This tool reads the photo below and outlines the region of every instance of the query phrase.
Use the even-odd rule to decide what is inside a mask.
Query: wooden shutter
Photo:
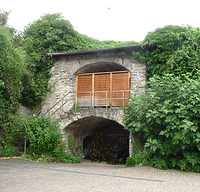
[[[77,103],[81,106],[89,106],[91,105],[92,93],[92,74],[88,74],[90,75],[81,75],[77,76]]]
[[[106,91],[110,91],[110,74],[108,73],[104,73],[102,74],[94,74],[94,105],[97,106],[104,106],[109,105],[109,101],[107,99],[106,101],[106,95],[108,99],[109,97],[110,99],[110,92],[106,92]],[[107,104],[106,102],[107,101]]]
[[[128,72],[122,72],[118,73],[113,73],[112,76],[112,105],[115,106],[123,106],[123,104],[128,104],[129,98],[129,90],[128,92],[130,85],[130,73]],[[124,90],[126,91],[121,91]]]
[[[81,74],[77,75],[77,103],[82,106],[109,106],[110,104],[113,106],[123,106],[124,104],[128,104],[129,98],[130,76],[130,72],[126,71],[119,71],[117,72],[103,72],[99,73]]]

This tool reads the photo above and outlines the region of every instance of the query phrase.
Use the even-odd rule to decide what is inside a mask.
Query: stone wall
[[[146,69],[146,65],[140,62],[129,58],[125,58],[123,53],[94,53],[92,54],[68,55],[64,55],[59,58],[54,65],[51,70],[51,78],[49,84],[51,91],[47,96],[42,104],[41,113],[43,115],[51,108],[52,108],[49,114],[55,113],[53,115],[58,119],[60,123],[60,127],[63,134],[63,139],[67,140],[69,136],[72,136],[75,142],[75,151],[79,154],[81,154],[83,149],[83,141],[84,137],[89,136],[100,126],[104,126],[108,123],[115,122],[117,127],[123,127],[123,124],[124,111],[122,107],[99,108],[87,108],[75,111],[71,109],[75,103],[76,81],[76,74],[86,68],[91,70],[95,66],[101,67],[102,65],[106,63],[116,67],[119,69],[124,69],[130,71],[130,94],[140,94],[144,93],[145,89],[146,79],[145,75]],[[109,123],[106,128],[109,130],[111,125]],[[129,148],[131,152],[131,140],[130,142]],[[122,128],[121,132],[123,132],[123,128]],[[55,108],[53,106],[56,104]]]
[[[119,54],[113,53],[104,53],[100,54],[85,54],[81,55],[61,56],[60,58],[51,69],[51,78],[49,82],[49,86],[51,87],[51,91],[45,99],[42,105],[42,114],[43,114],[67,94],[67,96],[60,102],[57,105],[52,111],[62,105],[62,103],[66,103],[62,109],[58,111],[54,114],[58,120],[62,115],[64,113],[68,112],[73,106],[75,102],[76,80],[76,72],[80,69],[91,64],[102,63],[106,62],[107,63],[113,63],[124,67],[129,70],[131,75],[130,80],[130,86],[131,94],[142,94],[145,90],[145,84],[146,78],[145,76],[146,68],[145,64],[135,60],[128,58],[122,57],[123,53],[117,53]],[[62,130],[65,123],[61,122]]]
[[[113,120],[122,125],[123,125],[124,110],[120,107],[114,107],[112,108],[108,108],[107,110],[104,108],[86,108],[80,109],[75,112],[74,110],[67,113],[67,112],[62,115],[60,115],[60,120],[61,129],[63,129],[67,127],[67,126],[73,122],[74,122],[83,118],[91,116],[100,117],[106,118],[110,120]]]

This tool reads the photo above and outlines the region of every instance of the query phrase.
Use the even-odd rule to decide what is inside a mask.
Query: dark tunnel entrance
[[[84,158],[89,159],[92,161],[100,161],[98,162],[104,161],[108,163],[114,164],[118,164],[119,163],[124,164],[126,161],[126,159],[129,155],[128,136],[129,135],[123,134],[109,134],[105,132],[98,132],[94,135],[85,137],[83,141],[83,152]]]
[[[126,159],[129,155],[129,132],[121,125],[115,121],[100,117],[90,116],[79,120],[69,125],[65,130],[67,135],[71,135],[75,142],[75,152],[81,155],[82,154],[84,158],[92,161],[96,161],[101,162],[101,161],[113,164],[124,164],[126,161]]]

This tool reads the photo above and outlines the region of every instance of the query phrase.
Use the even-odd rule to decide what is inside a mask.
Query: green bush
[[[35,115],[32,117],[27,118],[15,115],[17,116],[10,116],[9,122],[6,126],[3,133],[0,138],[0,156],[13,156],[20,152],[24,151],[24,145],[26,140],[26,146],[27,150],[25,155],[23,155],[24,158],[34,160],[42,159],[43,162],[56,161],[66,163],[78,163],[82,162],[82,158],[76,155],[76,154],[73,150],[74,146],[74,142],[72,138],[68,139],[68,144],[70,147],[70,152],[65,153],[66,147],[66,143],[62,141],[62,134],[60,130],[58,122],[54,120],[50,117],[40,117]]]
[[[142,152],[136,154],[135,155],[134,153],[132,157],[128,157],[126,160],[126,166],[130,166],[141,165],[148,165],[149,163],[148,159],[148,155],[146,153]]]
[[[161,77],[157,76],[150,79],[149,86],[144,95],[136,96],[132,96],[130,104],[126,109],[125,118],[125,123],[128,129],[146,146],[149,163],[152,166],[163,169],[172,168],[177,168],[182,170],[200,172],[200,155],[199,157],[200,149],[200,107],[200,77],[194,80],[185,75],[181,77],[174,77],[171,75],[166,75]]]
[[[7,142],[15,146],[18,150],[18,151],[23,152],[24,148],[25,136],[27,135],[26,126],[26,118],[25,118],[21,116],[16,114],[16,115],[9,116],[8,123],[4,125],[4,130],[3,134],[6,141]]]
[[[66,144],[64,143],[62,143],[58,146],[60,147],[56,147],[53,152],[52,156],[52,160],[54,161],[58,161],[62,163],[81,163],[83,159],[81,156],[77,156],[73,149],[73,146],[71,146],[70,151],[66,152],[65,153],[66,148]],[[72,144],[75,142],[71,139]]]
[[[62,154],[59,159],[61,163],[81,163],[83,159],[82,158],[81,156],[75,157],[77,156],[73,156],[75,155],[71,153],[62,153]]]
[[[36,116],[32,118],[29,118],[27,124],[28,125],[27,130],[28,135],[30,144],[30,152],[31,152],[38,155],[47,154],[52,154],[55,148],[61,143],[62,139],[62,135],[59,128],[58,124],[59,123],[50,119],[52,118],[48,117],[47,118]]]
[[[148,165],[149,164],[148,159],[148,155],[144,152],[140,152],[140,153],[133,155],[134,160],[135,158],[135,162],[138,166],[140,164],[144,165]]]
[[[14,146],[8,143],[4,143],[3,145],[0,145],[0,157],[12,157],[16,155],[17,155],[17,148]]]
[[[66,163],[77,163],[82,161],[81,157],[77,157],[75,153],[69,152],[65,152],[66,145],[67,144],[62,141],[62,134],[60,130],[58,122],[54,120],[49,116],[50,117],[43,117],[36,116],[29,118],[26,123],[27,129],[27,135],[29,139],[29,146],[28,153],[31,154],[33,159],[36,159],[41,158],[46,161],[58,161]],[[73,149],[74,143],[75,142],[71,139],[69,142],[71,147]]]
[[[129,166],[134,167],[136,164],[135,158],[133,157],[128,157],[126,160],[126,166]]]

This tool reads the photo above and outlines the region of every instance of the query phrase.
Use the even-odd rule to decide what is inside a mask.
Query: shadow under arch
[[[104,72],[121,71],[127,71],[129,70],[125,67],[116,63],[112,62],[96,62],[98,63],[88,64],[86,65],[77,70],[74,74],[75,75],[87,73],[91,73]]]
[[[78,120],[70,124],[64,129],[64,133],[67,137],[71,136],[75,143],[74,149],[77,154],[82,155],[87,158],[93,161],[105,161],[109,163],[125,163],[126,158],[129,156],[129,131],[124,129],[124,126],[113,120],[107,119],[102,117],[90,116]]]

